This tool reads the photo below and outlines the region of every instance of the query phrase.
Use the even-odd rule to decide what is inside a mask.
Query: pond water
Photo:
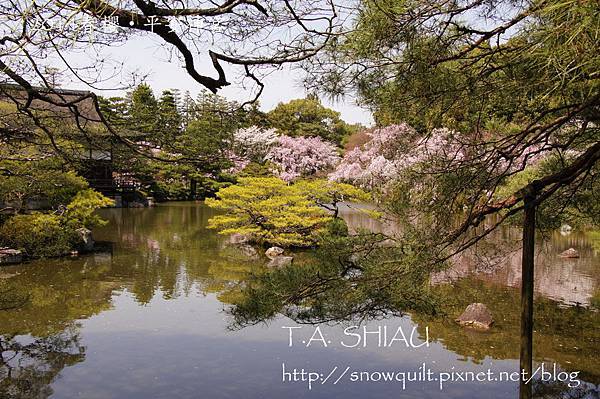
[[[309,347],[301,342],[320,337],[313,326],[299,326],[283,316],[271,322],[233,331],[226,311],[229,301],[225,289],[250,270],[265,267],[266,259],[247,261],[225,244],[226,239],[205,228],[212,211],[200,203],[169,203],[150,209],[109,209],[102,214],[110,224],[95,231],[95,239],[110,242],[110,250],[82,257],[45,260],[0,269],[0,291],[24,302],[17,309],[0,311],[0,398],[283,398],[479,398],[484,390],[486,398],[517,397],[518,382],[499,381],[500,373],[518,371],[519,337],[519,277],[518,250],[501,257],[486,256],[486,263],[474,252],[457,259],[455,269],[433,277],[436,288],[448,295],[448,316],[435,319],[415,315],[370,322],[357,330],[369,345],[350,348],[358,339],[343,333],[345,326],[321,326],[324,341],[312,341]],[[559,234],[548,237],[538,257],[534,354],[536,363],[558,373],[579,371],[577,388],[548,384],[544,390],[568,397],[598,398],[600,378],[600,317],[591,305],[600,287],[600,255],[597,242],[582,234],[564,237]],[[458,327],[452,320],[471,302],[486,302],[497,321],[490,332],[475,332]],[[366,215],[347,210],[343,213],[352,228],[373,223]],[[429,346],[409,347],[402,341],[387,346],[392,335],[400,329],[409,338],[414,329],[412,344],[416,346],[429,341]],[[484,382],[460,381],[469,372],[489,371],[494,375]],[[556,253],[573,246],[581,252],[581,258],[571,261],[556,257]],[[439,381],[418,381],[423,366],[439,378],[454,378],[441,385]],[[318,373],[319,381],[294,381],[293,370]],[[502,243],[517,241],[518,233],[502,230]],[[363,327],[370,332],[387,330],[388,337],[380,343],[381,334],[364,334]],[[379,372],[396,372],[393,381],[386,381]],[[293,331],[293,345],[289,347],[289,331]],[[400,372],[414,372],[405,374],[405,387]]]

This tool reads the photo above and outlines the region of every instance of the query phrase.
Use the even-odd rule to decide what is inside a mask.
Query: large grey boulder
[[[493,319],[491,313],[487,307],[487,306],[481,303],[474,303],[467,306],[466,310],[455,320],[462,326],[463,326],[486,330],[490,328],[493,323]]]
[[[0,264],[8,264],[19,263],[23,261],[23,256],[21,251],[19,250],[3,247],[5,248],[0,248]]]
[[[274,268],[278,268],[288,266],[292,264],[294,258],[290,256],[277,256],[271,260],[267,265],[267,267]]]
[[[76,230],[79,236],[79,249],[83,251],[91,251],[94,249],[94,245],[95,243],[93,239],[91,230],[88,229],[84,227],[83,227]]]
[[[270,248],[265,252],[265,254],[269,259],[273,259],[283,254],[284,252],[283,248],[282,248],[275,246]]]
[[[579,252],[575,249],[574,248],[570,248],[566,250],[559,254],[560,257],[567,258],[579,258],[580,256]]]

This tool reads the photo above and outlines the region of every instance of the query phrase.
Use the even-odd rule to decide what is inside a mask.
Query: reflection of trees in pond
[[[339,322],[362,320],[393,315],[406,311],[410,312],[414,321],[419,325],[419,331],[424,337],[424,326],[429,326],[429,337],[440,341],[447,349],[478,363],[489,357],[496,359],[519,359],[520,332],[519,294],[515,289],[472,278],[463,279],[451,284],[424,287],[429,280],[427,271],[399,268],[401,278],[389,278],[390,284],[380,284],[382,278],[370,279],[371,274],[381,262],[389,262],[391,248],[378,253],[378,248],[371,248],[368,259],[355,261],[356,269],[349,268],[343,247],[334,247],[317,252],[312,258],[283,269],[272,270],[250,277],[238,292],[230,311],[234,318],[231,328],[242,328],[247,325],[256,324],[282,314],[300,323]],[[556,362],[565,370],[580,370],[582,380],[598,383],[600,378],[597,368],[600,358],[597,349],[600,345],[600,313],[581,307],[562,307],[556,302],[542,298],[536,300],[535,319],[535,361]],[[485,332],[471,330],[460,327],[453,320],[472,302],[484,302],[489,306],[496,321],[491,331]],[[392,259],[400,259],[411,254],[395,253]],[[443,316],[430,317],[437,312]],[[408,264],[415,265],[411,259]]]
[[[566,238],[556,233],[548,235],[545,241],[539,245],[539,249],[536,254],[535,285],[535,292],[549,298],[569,304],[589,305],[591,298],[598,286],[598,280],[596,271],[599,260],[594,256],[591,240],[585,234],[573,233]],[[521,287],[521,262],[520,233],[510,228],[496,231],[477,245],[454,257],[450,268],[432,276],[433,283],[453,281],[468,276],[475,276],[480,279],[509,287]],[[575,259],[560,258],[557,254],[570,247],[576,247],[582,257]]]
[[[50,385],[64,368],[85,360],[85,349],[79,341],[79,335],[76,327],[72,326],[61,332],[38,338],[27,336],[16,337],[9,335],[0,335],[0,396],[4,399],[48,398],[53,393]]]
[[[28,299],[28,295],[19,291],[14,285],[4,280],[0,277],[0,311],[3,311],[15,309],[21,307],[27,303]]]
[[[480,362],[487,357],[495,359],[519,359],[520,329],[519,296],[516,290],[472,279],[464,279],[452,284],[443,284],[435,287],[435,294],[439,296],[440,311],[446,316],[433,318],[416,313],[412,314],[413,320],[418,323],[420,335],[424,335],[424,328],[428,325],[430,339],[439,341],[448,349],[475,362]],[[560,307],[558,303],[542,298],[537,298],[535,306],[534,335],[534,357],[535,361],[556,362],[566,370],[581,370],[581,378],[596,384],[600,382],[600,375],[598,368],[600,357],[598,350],[600,346],[600,313],[579,307]],[[495,321],[491,330],[485,332],[466,329],[457,325],[454,321],[470,303],[483,301],[490,308]]]
[[[600,232],[585,232],[577,231],[563,236],[558,231],[546,232],[542,236],[536,252],[535,285],[536,293],[552,299],[571,304],[589,305],[594,294],[600,287],[596,269],[600,262]],[[521,283],[521,248],[522,232],[514,227],[506,226],[494,231],[474,246],[460,254],[453,257],[450,267],[432,276],[432,282],[452,281],[467,276],[476,275],[481,279],[512,287],[519,287]],[[354,208],[344,207],[340,214],[348,224],[352,231],[362,227],[367,227],[373,231],[383,231],[391,235],[400,235],[403,227],[392,219],[374,220],[369,215]],[[567,259],[557,256],[563,251],[571,247],[576,248],[582,257],[576,259]],[[490,217],[472,232],[476,234],[489,226],[495,219]]]
[[[116,243],[119,255],[112,260],[111,274],[116,275],[129,282],[129,288],[139,303],[148,303],[157,291],[161,292],[164,298],[169,299],[188,293],[194,284],[198,284],[204,292],[217,292],[220,300],[227,303],[234,301],[236,284],[248,275],[264,268],[265,259],[248,257],[239,247],[223,245],[224,239],[211,230],[206,229],[207,220],[216,212],[200,204],[180,203],[157,207],[150,212],[137,209],[113,209],[102,215],[111,221],[109,226],[97,232],[99,237],[115,241],[114,235],[117,234],[119,238]]]
[[[261,261],[249,259],[242,254],[240,249],[235,247],[225,247],[222,252],[220,257],[212,260],[211,264],[208,269],[208,277],[202,287],[203,291],[217,294],[217,298],[223,303],[232,304],[238,302],[242,297],[241,289],[244,283],[250,276],[259,274],[264,272],[265,267]]]
[[[117,235],[116,245],[120,250],[119,256],[113,260],[113,273],[133,282],[130,289],[140,303],[149,303],[157,290],[161,291],[164,298],[171,299],[182,293],[187,293],[194,282],[206,277],[210,261],[218,256],[218,243],[220,239],[212,232],[205,228],[208,218],[215,213],[203,205],[190,205],[188,202],[157,207],[150,212],[139,209],[110,209],[103,216],[111,221],[108,227],[97,231],[98,237],[114,241]]]
[[[19,273],[5,282],[15,295],[29,298],[25,303],[13,310],[0,311],[0,334],[9,334],[14,335],[31,334],[37,336],[43,336],[50,333],[61,331],[75,319],[85,318],[109,308],[112,292],[118,285],[113,282],[105,280],[105,276],[109,269],[107,264],[98,260],[95,256],[85,257],[83,265],[79,262],[75,261],[53,259],[39,262],[34,265],[25,265],[19,268]]]
[[[167,298],[185,295],[194,286],[205,292],[214,292],[222,303],[231,304],[237,327],[256,323],[283,313],[302,323],[366,318],[392,315],[409,310],[421,326],[430,325],[430,337],[439,339],[448,349],[477,361],[489,356],[499,359],[516,359],[518,355],[518,296],[515,290],[500,288],[490,283],[506,284],[509,280],[502,269],[492,268],[479,282],[461,281],[452,286],[428,287],[429,271],[411,267],[418,260],[410,248],[381,250],[377,248],[378,236],[356,237],[349,243],[334,242],[316,252],[296,253],[293,267],[273,270],[265,267],[266,258],[251,259],[236,246],[223,246],[220,237],[203,227],[213,212],[200,205],[176,204],[150,210],[111,210],[112,224],[98,231],[96,238],[115,241],[115,255],[99,254],[73,259],[43,260],[25,266],[2,268],[13,277],[0,280],[16,294],[28,296],[31,300],[18,310],[0,311],[0,334],[44,336],[60,333],[76,319],[85,318],[109,307],[112,292],[116,289],[129,288],[139,302],[146,303],[158,292]],[[598,382],[598,372],[593,368],[598,362],[598,314],[575,308],[564,309],[549,301],[540,300],[536,310],[536,359],[556,361],[567,369],[582,369],[585,380]],[[463,330],[452,321],[469,303],[484,301],[491,309],[497,321],[491,332],[485,333]],[[484,252],[487,257],[510,248],[511,235],[506,235],[506,248],[501,241],[491,242]],[[558,238],[560,245],[576,244],[585,259],[588,255],[586,244],[573,235],[567,240]],[[562,286],[556,280],[555,268],[544,271],[549,290]],[[449,316],[438,319],[426,319],[417,310],[428,311],[443,310]],[[463,259],[466,265],[479,267],[478,257]],[[382,262],[388,262],[391,268],[381,268]],[[436,303],[434,293],[442,297]]]
[[[577,383],[554,381],[549,381],[533,380],[533,397],[537,399],[590,399],[597,398],[597,388],[592,384],[582,381],[580,386],[575,386]]]
[[[297,322],[314,324],[332,321],[352,321],[358,319],[365,320],[415,310],[431,313],[435,311],[435,305],[428,293],[429,269],[425,267],[413,267],[423,252],[406,248],[384,247],[380,245],[387,237],[373,234],[344,238],[330,238],[316,251],[307,255],[302,262],[294,261],[294,265],[251,276],[243,285],[239,299],[230,310],[234,318],[231,328],[240,328],[274,318],[281,313]],[[385,263],[389,268],[380,267]]]
[[[597,256],[600,255],[600,231],[593,231],[588,233],[591,243],[594,252]]]

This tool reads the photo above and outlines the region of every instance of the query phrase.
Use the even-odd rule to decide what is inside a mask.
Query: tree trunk
[[[532,386],[531,381],[526,384],[526,380],[530,378],[532,374],[533,321],[533,303],[534,281],[534,260],[535,238],[535,224],[536,210],[533,197],[525,197],[525,204],[523,230],[522,271],[521,302],[521,340],[520,363],[521,380],[520,383],[520,399],[532,399]]]
[[[194,178],[193,177],[190,181],[190,200],[194,200],[196,198],[197,186],[197,180]]]

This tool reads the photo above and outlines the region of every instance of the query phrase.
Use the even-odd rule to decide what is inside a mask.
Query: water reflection
[[[557,231],[550,234],[541,235],[536,243],[537,247],[535,277],[535,290],[537,294],[570,305],[589,306],[592,298],[600,289],[600,280],[598,275],[600,263],[600,239],[596,233],[575,232],[564,236]],[[431,277],[434,284],[451,282],[469,276],[509,287],[521,287],[521,232],[519,228],[504,227],[495,231],[485,240],[454,258],[452,267]],[[350,205],[343,208],[341,214],[348,223],[350,230],[355,231],[361,228],[393,235],[402,228],[389,220],[374,220],[360,210],[365,206]],[[562,258],[557,255],[569,248],[576,248],[581,258]]]
[[[79,334],[76,327],[72,326],[59,333],[37,338],[29,336],[14,337],[7,335],[0,335],[0,397],[5,399],[44,398],[51,396],[53,391],[50,385],[64,368],[83,361],[85,357],[85,349],[80,343]]]
[[[0,269],[0,292],[8,291],[28,301],[17,309],[0,311],[0,397],[15,398],[197,398],[199,393],[208,398],[314,397],[319,398],[387,397],[400,393],[396,384],[353,384],[325,385],[309,393],[305,385],[281,383],[281,362],[326,370],[336,365],[370,370],[418,368],[424,360],[438,368],[515,370],[518,366],[518,291],[518,254],[502,259],[493,247],[466,254],[449,274],[436,276],[437,281],[453,282],[435,286],[447,299],[443,302],[447,317],[432,319],[418,316],[386,320],[387,325],[403,325],[408,332],[416,324],[422,340],[427,325],[433,345],[426,350],[382,350],[375,347],[347,350],[338,346],[326,348],[287,347],[287,335],[280,327],[295,324],[283,318],[239,331],[227,331],[229,321],[222,310],[237,298],[236,284],[252,273],[264,272],[267,261],[260,253],[257,259],[230,245],[205,226],[213,211],[200,204],[176,203],[149,209],[111,209],[104,213],[110,224],[94,233],[97,239],[112,242],[111,251],[78,258],[48,260]],[[598,313],[579,307],[564,308],[551,299],[539,299],[536,305],[535,360],[556,362],[566,370],[581,370],[584,394],[597,395],[595,384],[600,383],[599,360],[600,338]],[[539,256],[543,263],[535,277],[540,296],[585,304],[598,288],[598,254],[584,235],[565,238],[552,236]],[[496,325],[489,333],[471,332],[458,327],[451,321],[468,303],[485,300],[496,317]],[[442,392],[434,384],[415,386],[402,394],[408,397],[471,398],[481,387],[476,384],[455,384]],[[485,388],[489,398],[514,397],[518,388],[513,384],[488,383]],[[575,262],[556,258],[555,254],[574,245],[583,256]],[[360,213],[351,213],[350,226],[379,223]],[[514,250],[515,233],[503,231],[503,250]],[[324,332],[335,341],[342,333],[340,326],[329,326]],[[475,277],[457,279],[475,271]],[[369,323],[371,329],[383,321]],[[484,252],[487,263],[479,262]]]
[[[594,295],[600,288],[597,275],[600,258],[594,249],[584,233],[575,233],[565,237],[556,232],[538,244],[538,250],[536,254],[535,282],[534,289],[537,294],[569,305],[589,306]],[[432,277],[435,283],[453,281],[468,276],[472,276],[504,286],[519,288],[521,283],[521,251],[519,239],[520,233],[518,229],[506,228],[495,233],[487,240],[499,244],[495,246],[497,252],[492,255],[484,256],[480,246],[467,251],[454,259],[453,267]],[[577,248],[581,258],[563,258],[558,255],[568,248]]]

